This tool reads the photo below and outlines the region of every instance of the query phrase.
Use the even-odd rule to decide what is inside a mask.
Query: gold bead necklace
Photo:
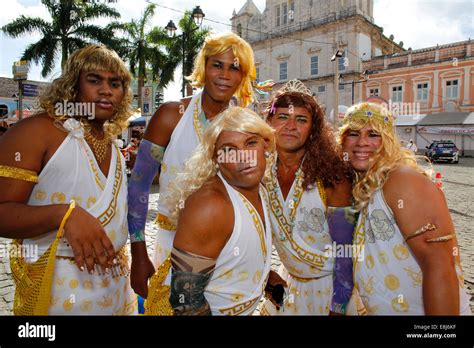
[[[98,139],[91,134],[91,132],[87,132],[85,136],[85,140],[87,141],[91,148],[99,164],[100,163],[105,159],[107,153],[108,145],[110,144],[110,140],[108,136],[104,134],[104,138],[102,139]]]

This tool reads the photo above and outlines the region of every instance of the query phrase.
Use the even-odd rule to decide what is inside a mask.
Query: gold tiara
[[[373,103],[365,102],[353,106],[347,111],[345,116],[343,120],[343,125],[354,123],[358,123],[377,122],[387,129],[392,129],[394,123],[394,119],[392,113],[385,107],[379,104]]]
[[[304,83],[297,79],[293,79],[288,82],[280,89],[279,89],[277,93],[278,95],[291,92],[296,92],[307,95],[313,98],[313,94],[310,89],[307,88],[304,84]]]

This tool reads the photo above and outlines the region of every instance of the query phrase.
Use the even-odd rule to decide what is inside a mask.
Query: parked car
[[[430,145],[426,147],[427,149],[426,155],[432,162],[441,161],[448,161],[452,163],[459,163],[459,150],[454,143],[450,140],[434,140]]]

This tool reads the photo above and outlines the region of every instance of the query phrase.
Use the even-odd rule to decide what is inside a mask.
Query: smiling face
[[[293,107],[291,106],[286,108],[280,107],[276,108],[276,111],[269,121],[270,126],[276,130],[276,140],[278,149],[282,149],[288,152],[296,152],[304,147],[309,137],[312,127],[312,117],[310,112],[304,107]]]
[[[369,165],[369,161],[374,155],[377,150],[381,147],[382,143],[381,135],[374,130],[370,125],[367,125],[359,130],[348,130],[344,138],[343,144],[342,144],[344,153],[348,154],[350,163],[353,168],[358,171],[367,171]]]
[[[216,142],[215,155],[215,159],[223,176],[229,184],[237,188],[250,189],[258,187],[260,182],[264,175],[266,166],[265,151],[265,142],[259,135],[232,131],[222,131]]]
[[[95,103],[95,119],[102,121],[110,120],[117,111],[121,104],[124,96],[124,90],[122,80],[120,76],[114,73],[107,71],[81,71],[79,76],[78,91],[76,102],[87,103]]]
[[[242,80],[243,74],[237,60],[234,55],[231,49],[221,54],[209,57],[207,60],[205,70],[205,84],[204,88],[211,98],[218,102],[228,102],[237,90]]]

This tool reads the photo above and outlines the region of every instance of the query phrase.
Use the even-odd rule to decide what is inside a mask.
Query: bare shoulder
[[[226,191],[219,187],[218,183],[211,181],[189,196],[179,217],[178,228],[175,240],[175,245],[188,251],[212,258],[216,258],[219,254],[233,230],[234,222],[234,216],[233,207]]]
[[[61,130],[54,125],[54,120],[45,114],[41,114],[30,117],[19,122],[13,127],[8,130],[0,139],[0,165],[4,165],[29,170],[39,174],[47,161],[47,158],[53,154],[59,145],[67,135],[66,131]],[[4,177],[0,177],[0,201],[5,202],[26,202],[33,188],[34,183]]]
[[[414,169],[408,166],[401,166],[391,172],[386,182],[383,187],[383,192],[387,202],[390,206],[399,204],[401,200],[405,202],[411,202],[411,205],[418,205],[428,206],[430,199],[432,202],[444,198],[442,191],[438,189],[430,179]]]
[[[217,181],[212,179],[187,198],[182,214],[189,218],[198,220],[200,225],[207,225],[211,228],[214,224],[217,227],[226,225],[229,217],[233,216],[233,208],[229,197],[225,189],[222,189]]]
[[[389,175],[387,180],[383,188],[384,192],[399,191],[408,191],[419,188],[421,189],[426,188],[437,188],[430,179],[413,168],[408,166],[400,166],[392,171]]]
[[[39,137],[50,132],[55,130],[59,131],[60,129],[54,126],[54,119],[50,117],[45,113],[42,113],[23,119],[17,123],[4,134],[7,136],[18,136]],[[1,140],[5,139],[2,136]]]
[[[170,139],[173,132],[180,120],[189,104],[189,100],[188,99],[178,102],[168,102],[161,105],[152,117],[147,127],[144,138],[154,143],[164,147],[168,145]]]
[[[46,114],[39,114],[20,121],[7,131],[0,139],[0,146],[2,150],[0,154],[0,164],[10,165],[36,171],[40,171],[43,158],[48,149],[56,143],[60,143],[67,135],[67,133],[54,125],[54,120]]]

